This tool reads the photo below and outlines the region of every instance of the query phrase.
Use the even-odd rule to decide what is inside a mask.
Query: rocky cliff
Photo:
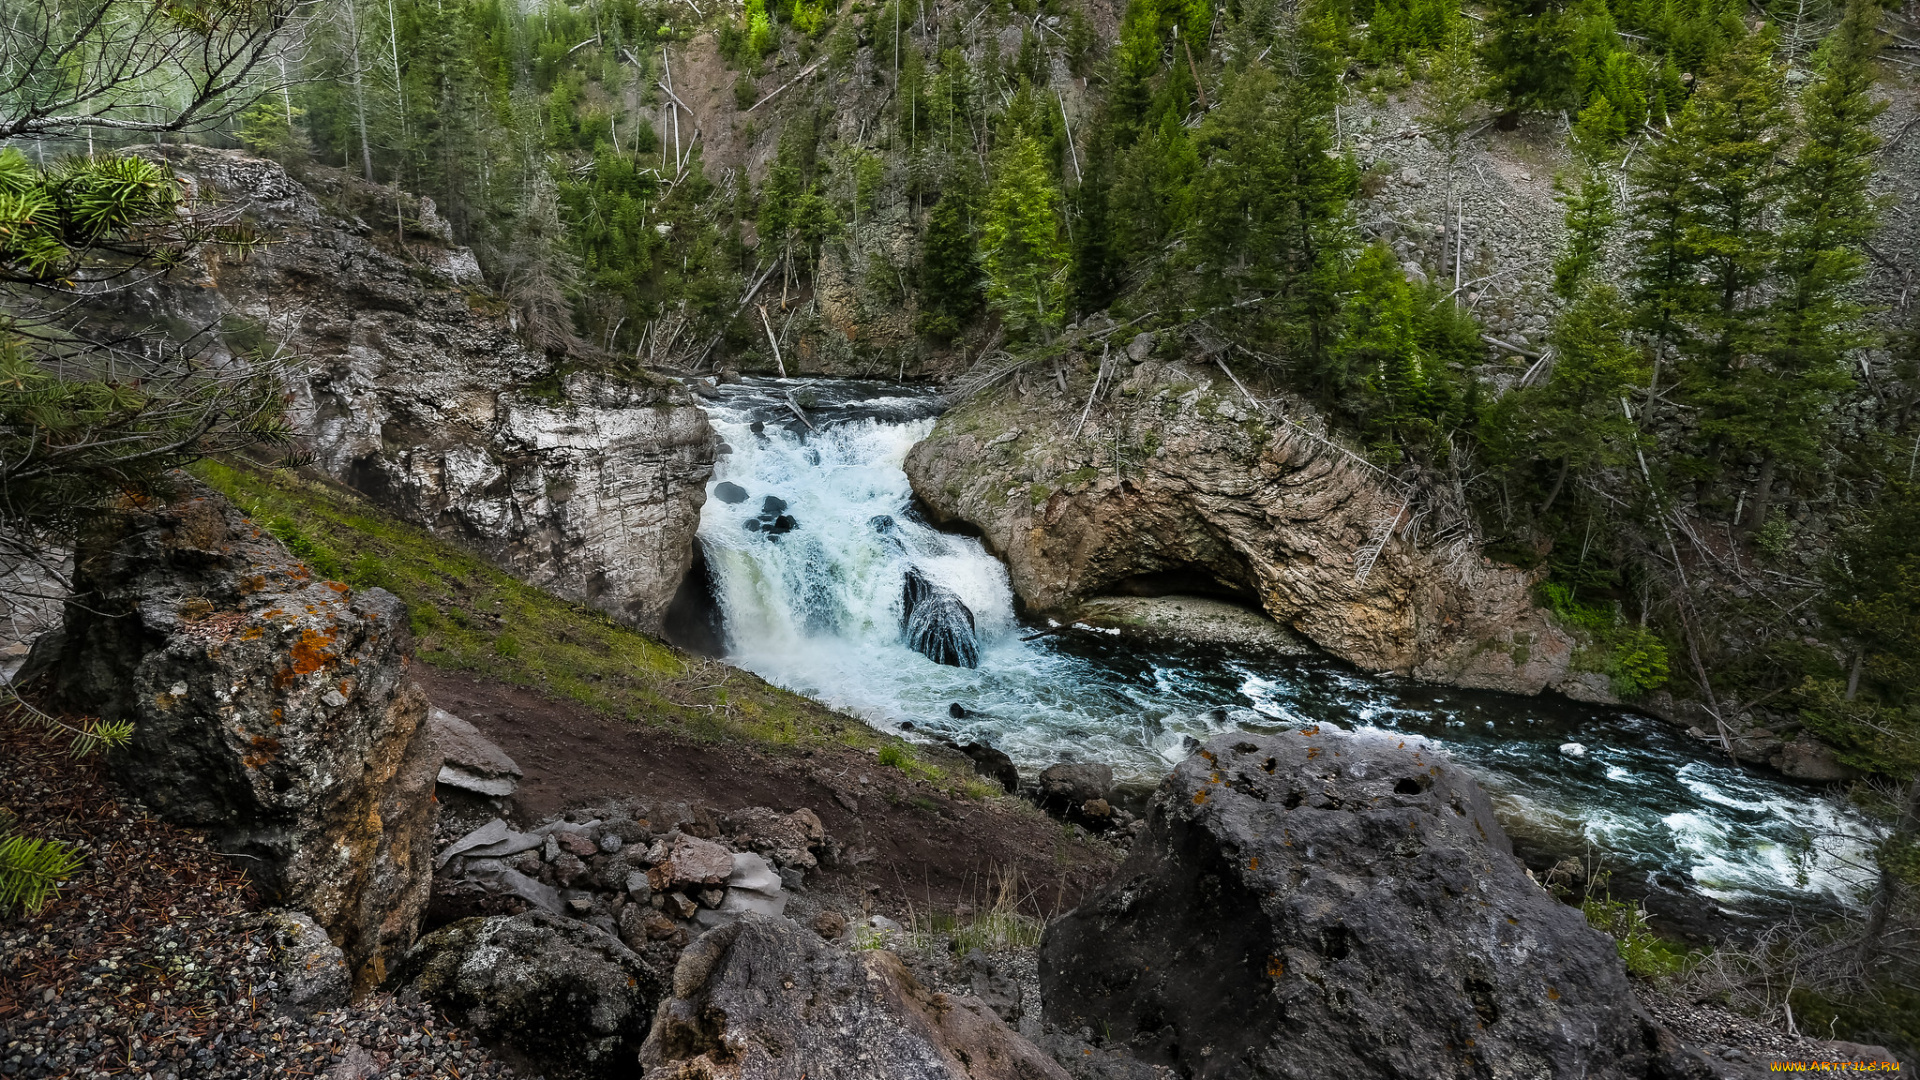
[[[1605,681],[1571,671],[1572,642],[1530,599],[1530,573],[1484,558],[1468,534],[1441,529],[1395,481],[1295,420],[1312,420],[1295,404],[1256,402],[1217,369],[1157,356],[1143,334],[1128,352],[1109,346],[1108,388],[1089,406],[1096,367],[1090,360],[1048,376],[1039,370],[1009,378],[946,414],[905,463],[916,493],[939,521],[977,528],[1008,565],[1015,591],[1033,609],[1059,613],[1102,593],[1202,591],[1239,595],[1333,654],[1369,671],[1391,671],[1437,682],[1526,693],[1554,687],[1592,698],[1605,695]]]
[[[176,152],[173,165],[222,216],[257,225],[268,241],[242,253],[204,249],[192,276],[140,291],[140,307],[189,330],[220,324],[212,355],[247,350],[277,359],[286,368],[290,413],[317,468],[413,522],[464,542],[523,579],[571,599],[582,600],[644,628],[655,629],[692,559],[692,540],[711,467],[714,440],[703,413],[677,384],[644,374],[616,377],[531,349],[517,337],[505,304],[487,290],[472,252],[457,245],[430,201],[399,196],[405,234],[395,234],[395,193],[332,171],[311,169],[302,184],[276,164],[232,153],[192,148]]]

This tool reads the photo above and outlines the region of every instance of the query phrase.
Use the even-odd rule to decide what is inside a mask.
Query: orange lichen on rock
[[[336,659],[330,649],[335,639],[333,633],[323,633],[307,628],[290,650],[291,666],[276,679],[278,684],[284,686],[295,678],[322,670]]]
[[[243,757],[242,762],[247,768],[258,769],[272,761],[281,752],[282,746],[280,741],[268,736],[256,735],[249,742],[253,752]]]

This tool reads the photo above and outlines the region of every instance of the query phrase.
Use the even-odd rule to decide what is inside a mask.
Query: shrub
[[[56,841],[35,839],[0,831],[0,914],[16,908],[27,914],[35,914],[58,893],[59,885],[78,869],[82,859],[68,846]]]

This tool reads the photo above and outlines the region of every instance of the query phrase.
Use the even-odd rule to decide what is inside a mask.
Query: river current
[[[1136,789],[1148,788],[1187,754],[1191,741],[1230,731],[1271,732],[1309,723],[1414,734],[1441,745],[1488,789],[1519,850],[1537,864],[1563,854],[1602,859],[1627,891],[1670,908],[1706,906],[1737,921],[1851,905],[1865,874],[1868,826],[1818,791],[1729,761],[1658,720],[1610,708],[1442,687],[1364,674],[1331,659],[1261,659],[1202,648],[1146,648],[1101,631],[1022,624],[1005,568],[974,539],[940,532],[918,519],[902,464],[911,447],[931,431],[939,401],[923,389],[854,380],[754,380],[724,388],[707,413],[729,450],[720,457],[699,530],[723,615],[730,662],[892,731],[910,722],[908,737],[987,741],[1007,752],[1026,775],[1059,760],[1103,760]],[[939,665],[907,647],[901,629],[902,590],[909,569],[958,596],[973,615],[980,649],[977,669]],[[1569,741],[1585,746],[1583,757],[1561,752]]]

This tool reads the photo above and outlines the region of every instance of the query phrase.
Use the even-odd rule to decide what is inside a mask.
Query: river
[[[1487,787],[1522,856],[1537,866],[1565,854],[1604,860],[1620,890],[1688,928],[1735,925],[1852,905],[1867,862],[1868,825],[1815,789],[1742,767],[1652,717],[1546,696],[1535,698],[1454,689],[1365,674],[1329,658],[1264,659],[1204,648],[1147,648],[1100,631],[1069,629],[1037,636],[1019,617],[1005,568],[974,539],[935,530],[916,515],[903,460],[933,426],[939,399],[929,390],[853,380],[754,380],[723,388],[707,413],[725,445],[699,527],[733,663],[893,732],[910,722],[908,737],[987,741],[1010,754],[1025,776],[1059,760],[1104,760],[1137,792],[1150,786],[1187,754],[1192,740],[1232,731],[1271,732],[1306,723],[1393,730],[1439,743]],[[979,667],[938,665],[907,646],[901,628],[902,586],[910,569],[960,599],[974,618]],[[1586,748],[1578,758],[1560,750],[1571,741]]]

